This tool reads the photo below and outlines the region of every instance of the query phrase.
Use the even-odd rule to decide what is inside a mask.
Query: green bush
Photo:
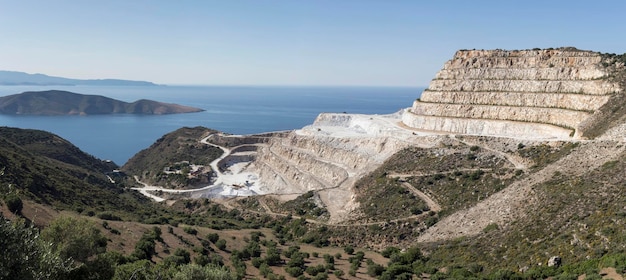
[[[306,273],[312,276],[315,276],[326,271],[326,269],[324,265],[322,264],[315,266],[310,266],[306,268]]]
[[[176,249],[173,255],[168,256],[164,261],[167,264],[178,266],[186,264],[189,264],[191,260],[189,252],[181,248],[176,248]]]
[[[97,217],[103,220],[121,221],[122,220],[120,217],[109,212],[102,212],[97,215]]]
[[[381,254],[382,256],[386,258],[390,258],[393,254],[396,254],[400,253],[400,249],[396,247],[388,247],[382,251]]]
[[[212,243],[216,243],[219,239],[219,235],[216,233],[211,233],[207,234],[206,238]]]
[[[354,249],[352,245],[346,245],[344,248],[344,252],[345,252],[350,255],[354,253]]]
[[[498,230],[499,228],[498,224],[494,223],[490,223],[490,224],[486,226],[483,230],[484,233],[487,233],[494,230]]]
[[[52,248],[59,253],[62,258],[71,258],[80,262],[85,263],[91,257],[105,252],[107,244],[107,239],[101,233],[96,224],[88,220],[80,218],[64,217],[59,217],[53,221],[50,225],[43,230],[41,234],[42,239],[52,245]]]
[[[208,265],[203,267],[195,264],[183,265],[178,272],[174,275],[173,280],[191,280],[210,279],[229,280],[233,280],[238,279],[229,270],[225,268],[212,265]]]
[[[215,244],[217,248],[223,251],[226,249],[226,240],[224,239],[219,239]]]
[[[295,277],[297,277],[303,274],[304,272],[304,270],[302,268],[298,267],[287,267],[286,269],[285,267],[285,272],[287,272],[290,276]]]
[[[274,266],[279,264],[282,262],[279,251],[278,250],[274,245],[273,247],[269,247],[266,251],[266,253],[265,262],[270,266]]]
[[[368,260],[367,265],[367,274],[371,277],[375,277],[379,276],[384,272],[385,268],[381,265],[377,264],[370,260]]]
[[[70,272],[71,266],[71,259],[63,259],[49,246],[40,240],[38,230],[32,226],[26,227],[23,221],[11,222],[0,215],[0,248],[2,248],[2,254],[0,254],[0,279],[63,279]]]
[[[184,227],[183,230],[185,233],[193,235],[195,235],[199,232],[194,228],[190,227]]]
[[[323,257],[326,263],[328,264],[332,264],[336,263],[334,261],[334,257],[328,254],[324,254]]]
[[[17,214],[21,214],[21,212],[23,208],[23,203],[21,199],[17,194],[11,193],[5,197],[4,201],[8,208],[11,212]]]

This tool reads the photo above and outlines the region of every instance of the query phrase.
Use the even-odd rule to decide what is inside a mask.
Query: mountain
[[[75,79],[50,76],[42,74],[30,74],[22,72],[0,70],[0,85],[61,85],[68,86],[79,85],[102,86],[156,86],[156,84],[145,81],[138,81],[114,79]]]
[[[49,91],[27,92],[18,94],[0,97],[0,114],[21,115],[83,115],[106,114],[170,114],[200,112],[202,109],[185,106],[142,99],[131,103],[96,95],[86,95],[64,91],[54,90]]]

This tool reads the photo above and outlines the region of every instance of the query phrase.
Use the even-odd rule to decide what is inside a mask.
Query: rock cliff
[[[496,50],[461,50],[439,71],[421,97],[403,117],[403,121],[407,126],[423,130],[442,131],[461,134],[489,135],[532,138],[582,138],[597,125],[594,116],[602,114],[609,100],[621,94],[623,90],[619,83],[611,79],[613,73],[607,66],[607,58],[596,52],[582,51],[570,48],[514,51]]]

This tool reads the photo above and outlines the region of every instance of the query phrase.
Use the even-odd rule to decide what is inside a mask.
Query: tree
[[[0,215],[0,252],[0,279],[63,279],[71,270],[71,260],[62,258],[39,238],[39,233],[37,229],[32,226],[26,226],[23,220],[12,222]]]
[[[151,260],[152,256],[156,254],[155,245],[156,247],[155,240],[162,241],[160,228],[155,226],[152,230],[143,234],[140,240],[136,243],[135,247],[135,251],[131,255],[136,259],[142,259]]]
[[[116,268],[115,273],[113,280],[129,280],[127,279],[142,280],[157,279],[157,275],[159,278],[163,278],[163,272],[156,269],[154,265],[148,260],[140,260],[138,261],[121,265]]]
[[[276,247],[277,246],[267,247],[265,262],[270,266],[274,266],[279,264],[282,262],[281,258],[280,253]]]
[[[350,255],[354,253],[354,249],[352,245],[347,245],[344,247],[344,251],[348,254]]]
[[[185,264],[189,264],[191,260],[189,252],[181,248],[176,248],[174,254],[166,258],[165,258],[164,262],[170,264],[174,264],[172,265],[177,266]]]
[[[62,258],[71,258],[84,264],[89,257],[105,252],[107,244],[107,239],[101,233],[94,223],[86,219],[69,217],[61,217],[56,219],[47,227],[42,231],[41,235],[42,239],[52,244],[52,248],[59,253]]]
[[[219,235],[216,233],[209,233],[206,238],[212,243],[216,243],[219,239]]]
[[[23,203],[20,197],[16,194],[14,193],[10,193],[12,194],[7,195],[4,200],[9,210],[13,213],[17,214],[21,214],[21,212],[23,208]]]
[[[217,248],[221,250],[225,250],[226,248],[226,240],[222,239],[219,239],[215,244]]]

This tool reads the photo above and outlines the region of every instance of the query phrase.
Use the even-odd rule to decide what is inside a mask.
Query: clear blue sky
[[[516,1],[376,0],[220,0],[180,0],[0,0],[0,69],[78,78],[112,78],[146,80],[162,84],[233,85],[353,85],[376,86],[425,86],[457,49],[520,49],[568,46],[610,53],[626,53],[626,1]]]

